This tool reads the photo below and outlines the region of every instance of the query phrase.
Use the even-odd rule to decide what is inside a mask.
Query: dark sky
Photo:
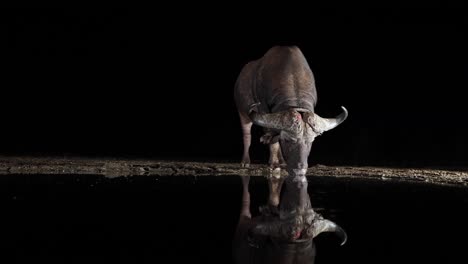
[[[163,158],[204,160],[209,159],[240,161],[242,149],[241,131],[232,95],[234,83],[243,65],[249,61],[260,57],[273,45],[296,45],[302,49],[315,75],[319,100],[316,112],[325,117],[339,114],[341,104],[349,109],[349,119],[339,127],[316,139],[310,158],[310,163],[360,165],[420,166],[468,166],[468,129],[465,91],[467,87],[466,18],[460,10],[431,9],[315,10],[306,16],[282,13],[257,15],[253,12],[228,15],[226,11],[199,13],[188,16],[167,10],[145,11],[120,9],[96,10],[2,10],[1,39],[2,88],[1,97],[2,135],[0,139],[0,153],[8,155],[68,155]],[[259,129],[254,129],[254,141],[252,157],[255,162],[267,162],[267,148],[258,143]]]

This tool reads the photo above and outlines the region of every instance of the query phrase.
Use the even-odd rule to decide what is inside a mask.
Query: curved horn
[[[307,117],[307,122],[312,128],[316,133],[320,134],[336,127],[340,124],[348,117],[348,113],[347,109],[343,106],[341,106],[343,112],[334,118],[323,118],[316,114],[309,114]]]
[[[255,111],[250,111],[249,116],[253,122],[255,124],[263,127],[275,129],[284,130],[295,132],[299,131],[302,124],[302,119],[301,115],[296,111],[292,109],[286,111],[275,113],[259,113]]]
[[[323,218],[315,221],[313,227],[312,232],[312,236],[315,237],[319,235],[320,233],[325,232],[335,232],[341,240],[341,245],[345,244],[347,240],[347,235],[345,231],[339,226],[335,223],[329,220],[323,219]]]

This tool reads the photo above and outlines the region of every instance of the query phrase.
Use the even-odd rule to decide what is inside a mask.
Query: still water
[[[111,178],[89,175],[13,175],[0,177],[1,243],[0,263],[231,263],[231,240],[236,226],[240,205],[242,187],[238,176],[206,177],[171,176],[164,177],[138,176]],[[316,264],[337,263],[468,263],[468,188],[397,182],[341,179],[320,177],[309,177],[309,189],[313,207],[325,217],[342,226],[348,232],[348,243],[340,247],[338,239],[331,234],[324,233],[315,239],[317,247]],[[266,179],[254,176],[251,181],[252,212],[257,214],[259,206],[266,202],[267,192]]]

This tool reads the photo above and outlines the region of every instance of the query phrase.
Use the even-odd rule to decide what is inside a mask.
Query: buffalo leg
[[[280,146],[279,142],[274,143],[270,144],[269,143],[270,155],[269,164],[271,168],[280,168],[280,167],[285,165],[285,162],[282,155]]]
[[[264,143],[269,145],[269,150],[270,154],[269,163],[270,167],[273,169],[279,168],[285,165],[285,162],[283,158],[280,145],[278,141],[279,135],[278,133],[267,128],[264,128],[264,130],[265,134],[260,138],[260,142]]]
[[[251,128],[253,123],[252,122],[249,118],[241,113],[239,113],[240,117],[241,126],[243,135],[243,145],[244,149],[243,150],[243,154],[241,164],[242,167],[249,167],[250,165],[250,158],[249,151],[251,143]]]
[[[281,190],[284,180],[284,178],[279,175],[279,177],[276,177],[272,175],[268,177],[269,195],[269,197],[268,202],[270,207],[272,207],[277,208],[279,204],[280,200],[280,196]]]
[[[245,263],[251,263],[249,261],[252,249],[248,244],[248,240],[247,239],[248,235],[248,231],[251,226],[252,222],[250,208],[250,194],[248,189],[249,185],[250,176],[241,176],[243,189],[242,194],[242,198],[240,214],[234,238],[233,245],[233,255],[236,264]]]
[[[242,198],[241,211],[240,215],[241,217],[244,216],[248,218],[251,218],[250,205],[250,197],[249,186],[250,176],[241,176],[243,189]]]

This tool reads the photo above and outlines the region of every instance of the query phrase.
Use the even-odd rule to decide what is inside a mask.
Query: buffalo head
[[[292,176],[301,176],[305,175],[308,167],[308,158],[312,144],[315,138],[325,132],[334,128],[343,122],[348,117],[348,111],[342,105],[342,113],[334,118],[322,118],[317,114],[306,110],[294,108],[285,111],[274,113],[258,113],[255,109],[258,104],[251,105],[249,116],[254,124],[276,131],[276,135],[270,139],[268,143],[274,143],[279,141],[281,148],[282,154],[286,162],[288,174]]]

